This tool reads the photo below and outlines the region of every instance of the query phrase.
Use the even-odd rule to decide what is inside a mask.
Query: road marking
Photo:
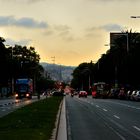
[[[140,107],[137,107],[130,105],[122,103],[118,103],[111,101],[106,101],[109,102],[120,105],[130,108],[140,110]]]
[[[120,119],[120,117],[116,115],[113,115],[115,118]]]
[[[120,137],[121,140],[126,140],[123,136],[112,127],[109,125],[108,124],[106,121],[105,124],[111,129],[112,129],[113,132]],[[111,123],[112,122],[122,129],[124,127],[120,125],[116,122],[111,119]]]
[[[96,105],[97,108],[100,108],[98,107],[100,106]]]
[[[133,128],[134,128],[139,131],[140,131],[140,128],[136,126],[133,126]]]
[[[109,110],[103,109],[103,111],[107,112]]]

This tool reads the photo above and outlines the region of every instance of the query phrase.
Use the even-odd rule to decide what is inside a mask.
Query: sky
[[[5,38],[6,40],[5,44],[13,46],[16,44],[30,47],[30,46],[34,47],[37,52],[40,56],[40,62],[54,63],[69,66],[78,66],[80,63],[93,61],[95,62],[109,49],[109,45],[104,44],[109,44],[110,32],[119,32],[132,29],[135,33],[140,31],[140,19],[133,19],[129,16],[140,16],[140,0],[0,0],[0,36]]]

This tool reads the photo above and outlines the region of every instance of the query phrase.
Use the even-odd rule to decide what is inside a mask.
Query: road
[[[136,102],[120,100],[102,99],[92,99],[91,97],[83,98],[79,98],[75,96],[74,98],[70,97],[71,96],[66,96],[66,112],[67,124],[68,140],[140,140],[140,102]]]
[[[33,96],[33,99],[30,100],[26,99],[21,99],[21,100],[13,98],[9,99],[1,99],[0,102],[0,117],[2,117],[12,112],[21,107],[29,104],[38,100],[37,97],[38,96]],[[41,97],[41,99],[45,98],[46,97]]]

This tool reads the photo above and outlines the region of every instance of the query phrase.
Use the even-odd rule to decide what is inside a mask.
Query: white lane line
[[[103,109],[103,111],[107,112],[109,110]]]
[[[109,125],[108,124],[106,121],[105,124],[111,129],[112,129],[113,132],[120,137],[121,140],[126,140],[120,133],[115,130],[117,129],[115,129]],[[112,122],[120,128],[122,129],[124,127],[122,126],[115,121],[114,122],[111,118],[111,122]]]
[[[118,103],[111,101],[109,101],[109,102],[120,105],[130,108],[140,110],[140,107],[137,107],[130,105],[122,103]]]
[[[100,106],[96,105],[97,108],[100,108],[98,107]]]
[[[116,115],[113,115],[115,118],[120,119],[120,117]]]
[[[139,131],[140,131],[140,128],[136,126],[133,126],[133,128],[134,128]]]

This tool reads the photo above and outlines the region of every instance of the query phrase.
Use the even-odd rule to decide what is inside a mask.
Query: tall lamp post
[[[12,84],[11,89],[13,95],[14,92],[14,78],[12,73],[12,83],[11,81]],[[11,51],[12,59],[12,65],[13,63],[13,47],[11,47],[12,53]]]
[[[13,95],[14,91],[14,80],[13,71],[12,69],[11,82],[11,92]],[[8,47],[11,47],[11,54],[12,64],[12,68],[13,66],[13,47],[9,45],[5,45]]]

